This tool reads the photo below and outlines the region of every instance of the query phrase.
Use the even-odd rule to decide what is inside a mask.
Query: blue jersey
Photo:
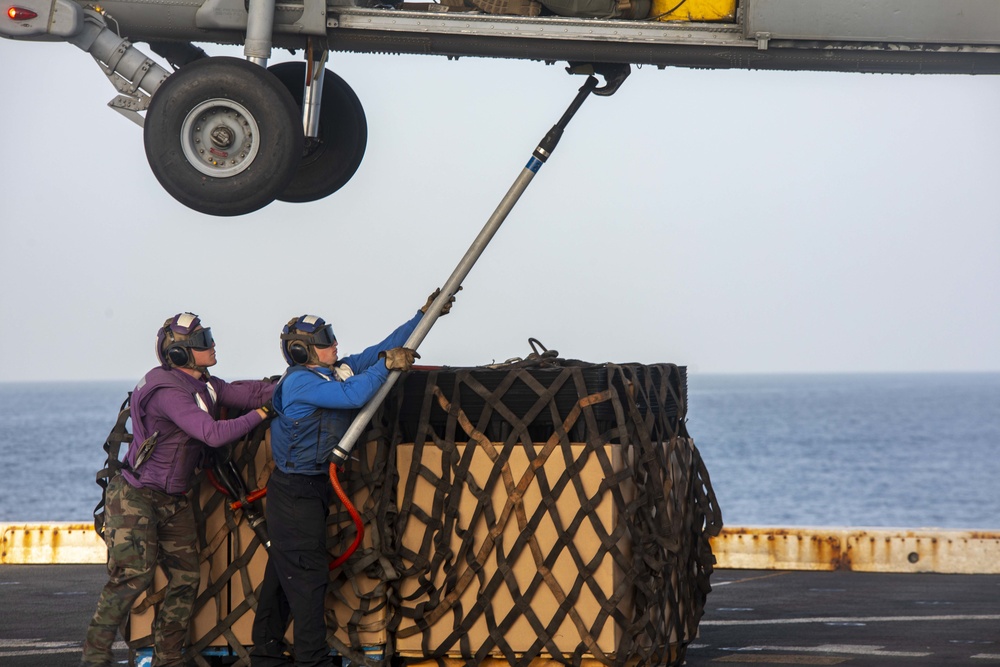
[[[277,416],[271,425],[271,441],[272,453],[276,466],[285,473],[318,474],[325,472],[328,457],[349,427],[355,411],[363,406],[372,398],[389,376],[383,360],[378,358],[379,352],[401,346],[409,338],[423,314],[418,311],[415,316],[392,332],[387,338],[357,354],[346,357],[338,362],[337,366],[350,368],[349,378],[341,379],[335,371],[321,367],[292,366],[286,371],[274,392],[273,403]]]

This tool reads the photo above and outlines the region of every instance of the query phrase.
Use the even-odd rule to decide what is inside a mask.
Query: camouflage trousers
[[[112,646],[119,628],[128,615],[138,597],[152,585],[156,564],[162,565],[168,580],[164,597],[157,610],[153,628],[154,650],[153,667],[182,665],[182,652],[187,640],[190,620],[200,581],[199,555],[195,518],[189,500],[184,496],[174,496],[150,489],[132,487],[118,474],[109,483],[107,489],[105,539],[108,549],[109,580],[102,591],[84,643],[83,662],[89,665],[111,664],[113,660]]]

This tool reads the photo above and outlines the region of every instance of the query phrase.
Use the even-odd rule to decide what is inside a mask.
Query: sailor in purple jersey
[[[119,625],[128,614],[138,596],[150,586],[157,563],[163,567],[169,581],[153,627],[153,667],[174,667],[183,665],[191,613],[200,582],[199,552],[195,518],[187,495],[206,446],[219,448],[244,436],[270,416],[271,382],[251,381],[231,384],[210,375],[207,368],[216,364],[215,344],[210,329],[203,327],[197,315],[181,313],[166,321],[157,334],[156,353],[162,365],[147,372],[131,395],[131,419],[134,438],[125,457],[123,471],[109,482],[106,493],[105,539],[107,543],[109,580],[102,592],[84,644],[82,666],[110,666],[113,661],[112,647]],[[234,419],[220,420],[220,407],[249,411]]]

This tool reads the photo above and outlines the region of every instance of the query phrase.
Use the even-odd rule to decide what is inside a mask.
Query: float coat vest
[[[172,387],[191,394],[193,399],[214,418],[218,418],[215,396],[210,392],[208,382],[194,384],[179,370],[158,367],[149,371],[132,393],[130,407],[133,436],[125,460],[126,466],[122,470],[123,477],[133,486],[154,488],[169,494],[180,494],[188,492],[195,471],[202,458],[204,443],[194,439],[178,427],[162,428],[157,432],[155,447],[151,456],[136,470],[135,465],[139,449],[143,442],[153,434],[147,418],[149,402],[160,388]]]
[[[355,411],[344,409],[329,409],[319,408],[305,417],[294,419],[285,416],[282,395],[282,384],[292,373],[309,372],[318,375],[329,381],[338,381],[328,376],[324,376],[304,366],[289,367],[275,388],[272,401],[277,416],[270,424],[272,456],[276,466],[285,473],[314,475],[323,474],[328,470],[328,457],[350,427]]]

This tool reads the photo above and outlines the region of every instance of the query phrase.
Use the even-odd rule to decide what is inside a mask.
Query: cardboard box
[[[262,584],[264,571],[267,561],[267,552],[262,546],[258,546],[246,567],[247,575],[246,580],[238,574],[230,580],[230,612],[239,609],[241,604]],[[270,445],[270,431],[268,430],[254,457],[252,469],[246,471],[247,483],[253,490],[265,488],[274,468]],[[255,533],[241,514],[236,535],[230,538],[230,563],[244,554],[251,543]],[[255,602],[238,617],[233,619],[232,630],[238,641],[244,646],[252,646],[252,628],[254,617]],[[257,503],[258,511],[264,513],[266,505],[266,496]],[[290,642],[290,631],[287,636]]]
[[[267,551],[258,544],[246,565],[245,574],[238,568],[231,568],[251,547],[255,534],[241,511],[236,513],[237,529],[231,532],[227,519],[227,506],[232,499],[223,496],[206,480],[197,491],[201,508],[211,507],[212,511],[205,514],[205,535],[208,545],[203,551],[200,595],[210,586],[219,587],[218,592],[194,613],[190,641],[196,643],[211,635],[208,646],[227,646],[228,642],[222,631],[229,627],[238,644],[251,647],[255,605],[246,601],[262,584],[267,558]],[[328,625],[337,629],[335,636],[346,645],[352,644],[347,625],[355,622],[362,646],[383,646],[387,641],[386,599],[380,588],[383,583],[362,573],[349,580],[341,577],[339,586],[331,587],[327,596]],[[251,490],[265,488],[274,467],[270,447],[269,431],[253,458],[253,466],[243,472]],[[155,606],[146,606],[144,593],[137,602],[130,620],[130,641],[149,638],[155,614]],[[369,500],[369,490],[362,486],[352,494],[352,502],[361,510]],[[369,523],[359,553],[373,546],[372,532],[375,528]],[[161,591],[166,583],[165,574],[157,567],[153,591]],[[369,455],[369,466],[374,463],[376,443],[369,443],[364,450]],[[344,531],[351,522],[331,523],[331,531]],[[370,610],[362,612],[362,597],[367,598]],[[340,501],[335,498],[331,510],[338,513]],[[293,629],[291,625],[285,639],[292,643]],[[266,497],[257,504],[261,512],[266,505]],[[141,645],[153,645],[151,639]],[[229,577],[219,586],[220,578]]]
[[[205,534],[208,544],[201,554],[201,579],[198,594],[199,598],[224,575],[229,564],[229,532],[226,527],[223,505],[216,500],[218,510],[206,516]],[[229,611],[228,591],[224,588],[195,610],[192,620],[191,633],[192,641],[212,632]],[[147,605],[148,592],[143,594],[137,599],[134,609],[142,609],[141,613],[134,611],[129,615],[129,642],[149,638],[149,642],[142,642],[143,646],[152,646],[151,632],[157,604]],[[164,571],[158,566],[155,571],[152,594],[157,600],[161,599],[167,580]],[[202,508],[207,505],[217,491],[207,483],[198,490],[198,497]],[[227,646],[227,641],[220,635],[211,641],[210,646]]]
[[[602,547],[602,537],[613,533],[619,517],[610,493],[604,492],[593,511],[597,523],[584,516],[571,539],[580,561],[564,545],[551,567],[552,582],[542,581],[530,596],[523,595],[536,577],[547,570],[543,563],[557,547],[558,527],[565,532],[583,510],[581,498],[596,499],[605,476],[601,459],[614,470],[622,469],[621,446],[607,445],[589,456],[583,444],[558,445],[546,452],[544,443],[535,443],[533,459],[525,446],[515,444],[500,475],[494,472],[493,457],[504,447],[501,443],[455,445],[454,462],[470,457],[469,481],[456,478],[455,466],[442,466],[443,451],[426,445],[419,465],[425,470],[413,480],[413,489],[405,489],[414,454],[414,445],[402,444],[397,447],[397,466],[401,476],[396,499],[412,498],[412,504],[433,515],[432,508],[445,501],[458,504],[459,520],[448,535],[425,536],[428,528],[413,512],[408,514],[402,538],[401,551],[421,552],[421,545],[431,544],[430,561],[435,569],[426,574],[436,591],[435,601],[426,593],[412,600],[407,597],[417,593],[421,577],[406,577],[401,583],[401,594],[411,609],[433,604],[427,614],[436,616],[426,639],[411,619],[404,618],[396,633],[396,649],[402,656],[420,656],[447,646],[448,656],[460,654],[459,635],[466,635],[473,652],[492,641],[488,618],[481,614],[467,629],[458,630],[502,565],[510,566],[513,582],[507,579],[495,591],[489,605],[497,625],[515,608],[515,597],[529,597],[529,608],[545,626],[555,615],[562,599],[577,587],[580,597],[552,635],[556,646],[571,654],[592,630],[595,650],[614,654],[619,644],[622,629],[608,616],[599,628],[596,624],[602,611],[595,587],[605,599],[619,592],[630,555],[628,540],[619,541],[620,561]],[[525,653],[539,636],[522,613],[503,637],[513,651]],[[543,481],[550,488],[567,472],[567,453],[572,465],[582,465],[577,480],[568,484],[554,500],[555,513],[543,503]],[[515,554],[515,544],[537,512],[543,513],[527,543]],[[427,479],[428,475],[453,481],[446,494]],[[630,590],[617,605],[623,611],[632,607]],[[467,562],[478,557],[484,566],[478,576]],[[442,560],[434,545],[448,544],[451,552]],[[595,567],[589,579],[580,572],[583,565]],[[635,489],[622,487],[621,492],[630,500]],[[473,491],[485,499],[488,490],[489,503],[480,503]],[[472,536],[472,542],[463,545],[462,534]],[[521,493],[515,488],[530,479]],[[591,563],[602,550],[603,558]],[[582,634],[576,623],[587,629]]]
[[[385,597],[381,595],[376,604],[368,603],[376,609],[360,614],[360,619],[356,618],[362,608],[361,596],[370,597],[382,582],[360,573],[351,580],[339,579],[339,585],[331,586],[326,597],[327,626],[336,629],[334,634],[343,644],[351,645],[347,624],[356,622],[361,646],[379,646],[387,643],[387,624]],[[253,591],[257,590],[262,582],[267,561],[267,552],[258,548],[247,565],[247,583],[238,575],[231,580],[231,608],[235,609]],[[274,467],[270,449],[270,431],[255,458],[255,467],[258,472],[254,488],[264,488]],[[232,625],[233,634],[244,647],[252,645],[253,610],[249,610]],[[232,559],[236,559],[253,537],[253,531],[245,521],[241,521],[233,542]],[[362,485],[351,496],[352,503],[361,511],[369,500],[369,490]],[[340,522],[330,521],[330,533],[346,530],[352,523],[348,518]],[[372,546],[371,533],[375,528],[369,524],[365,526],[366,534],[358,552]],[[363,450],[369,457],[370,465],[374,460],[376,443],[368,443]],[[334,495],[330,513],[341,513],[340,501]],[[291,645],[293,638],[293,623],[286,634],[286,641]],[[261,508],[266,507],[266,496],[261,502]],[[360,445],[354,452],[363,451]]]
[[[375,516],[375,499],[363,481],[364,476],[358,469],[360,461],[352,461],[352,467],[340,477],[340,483],[364,521],[364,536],[355,554],[334,574],[335,578],[327,593],[326,604],[328,628],[332,628],[337,639],[348,646],[352,645],[348,626],[354,626],[361,647],[384,646],[388,640],[388,621],[385,582],[370,576],[363,571],[354,572],[359,560],[367,560],[373,553],[376,531],[386,529],[373,521]],[[331,504],[330,537],[337,538],[333,558],[339,557],[353,542],[355,534],[354,522],[335,493]],[[352,456],[365,456],[364,471],[371,471],[378,465],[378,443],[373,441],[356,447]]]

